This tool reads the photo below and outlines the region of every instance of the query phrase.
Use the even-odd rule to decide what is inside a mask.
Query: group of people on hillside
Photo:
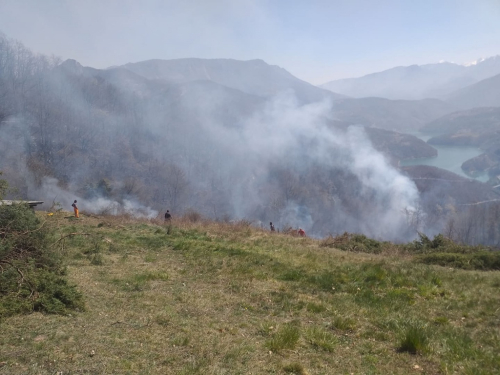
[[[79,210],[77,206],[77,200],[74,200],[72,206],[74,210],[75,218],[79,218]],[[164,216],[164,218],[165,222],[169,222],[172,218],[172,216],[168,209]],[[305,231],[301,228],[299,228],[297,232],[298,236],[305,237],[306,235]],[[270,221],[270,230],[271,232],[275,232],[275,228],[274,224]]]

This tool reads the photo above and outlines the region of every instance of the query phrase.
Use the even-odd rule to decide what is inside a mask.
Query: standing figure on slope
[[[275,228],[272,222],[270,222],[270,230],[271,232],[275,232]]]
[[[165,214],[165,220],[166,222],[171,220],[172,217],[170,213],[169,214],[169,210],[167,210]]]
[[[77,200],[74,200],[73,204],[72,205],[72,206],[74,210],[75,218],[79,218],[79,211],[77,205]]]

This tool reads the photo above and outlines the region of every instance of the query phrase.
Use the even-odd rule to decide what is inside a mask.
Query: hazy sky
[[[271,64],[279,65],[298,77],[315,84],[321,84],[333,79],[358,76],[400,65],[433,63],[442,60],[464,63],[483,57],[500,54],[500,0],[0,0],[0,31],[38,52],[76,59],[84,65],[99,68],[156,58],[169,59],[188,57],[250,59],[260,58]]]

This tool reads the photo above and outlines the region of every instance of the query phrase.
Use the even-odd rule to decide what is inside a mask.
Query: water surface
[[[464,146],[452,146],[430,145],[438,151],[437,157],[429,158],[423,158],[401,161],[399,165],[404,166],[425,165],[437,167],[447,170],[467,178],[474,178],[477,180],[484,182],[488,181],[488,174],[486,173],[473,177],[469,176],[461,169],[461,165],[466,161],[483,153],[480,149],[474,147]],[[425,141],[436,135],[435,134],[417,133],[409,133],[411,134]]]

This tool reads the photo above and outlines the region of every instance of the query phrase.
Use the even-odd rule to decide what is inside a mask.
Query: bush
[[[323,240],[319,246],[326,247],[336,248],[347,251],[369,253],[378,254],[382,253],[385,249],[391,247],[390,242],[380,241],[368,238],[366,235],[345,232],[341,235],[335,236],[336,237],[330,236]]]
[[[36,260],[36,267],[45,266],[54,266],[54,261],[47,253],[44,249],[47,247],[47,230],[34,214],[32,210],[26,205],[19,204],[10,206],[0,206],[0,260],[6,262],[25,261],[28,259]]]
[[[20,204],[9,206],[0,206],[0,319],[6,316],[34,311],[41,311],[49,313],[65,313],[68,309],[83,308],[83,301],[82,296],[75,287],[68,284],[65,278],[65,271],[58,256],[49,247],[49,231],[27,205]]]
[[[500,252],[485,251],[470,254],[450,253],[435,253],[422,255],[416,258],[417,261],[427,264],[433,264],[441,266],[467,270],[500,270]]]
[[[419,239],[412,242],[405,246],[406,250],[413,253],[422,253],[426,254],[431,253],[448,253],[467,254],[480,252],[485,250],[485,246],[472,246],[456,243],[441,234],[436,235],[432,240],[427,236],[425,234],[419,233]]]

